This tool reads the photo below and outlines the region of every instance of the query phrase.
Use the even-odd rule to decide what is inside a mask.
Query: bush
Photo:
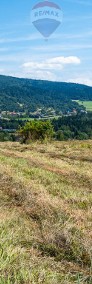
[[[13,139],[13,135],[9,133],[2,131],[0,131],[0,142],[11,141],[15,141]]]
[[[39,120],[41,121],[36,120],[32,120],[32,121],[26,123],[25,126],[20,129],[19,133],[22,139],[23,144],[24,143],[32,141],[39,140],[43,141],[44,140],[48,140],[52,138],[54,134],[53,127],[50,121],[45,121]]]

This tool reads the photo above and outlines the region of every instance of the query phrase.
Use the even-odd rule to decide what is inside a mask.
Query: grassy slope
[[[52,144],[46,144],[19,145],[19,143],[0,143],[0,255],[0,284],[23,284],[31,284],[43,283],[47,284],[72,283],[92,283],[91,271],[92,267],[91,258],[92,234],[92,210],[91,212],[92,199],[92,141],[84,142],[61,142],[63,143],[56,142]]]
[[[86,101],[74,100],[80,104],[78,105],[83,105],[86,109],[88,111],[92,111],[92,101]]]

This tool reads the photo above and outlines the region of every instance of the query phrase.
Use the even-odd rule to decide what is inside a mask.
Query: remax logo
[[[44,38],[48,39],[51,35],[60,25],[62,21],[62,11],[60,7],[56,4],[52,2],[47,1],[43,1],[36,4],[32,9],[31,16],[31,20],[36,29],[44,36]]]

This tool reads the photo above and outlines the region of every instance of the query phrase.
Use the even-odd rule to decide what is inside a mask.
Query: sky
[[[60,0],[54,1],[50,0],[50,2],[55,3],[59,6],[62,12],[61,23],[57,29],[49,36],[47,41],[45,38],[35,27],[32,22],[32,9],[37,3],[45,1],[25,0],[3,0],[0,4],[0,9],[1,13],[0,18],[0,74],[24,78],[38,79],[55,81],[72,82],[86,84],[92,86],[92,0]],[[50,13],[53,8],[50,7]]]

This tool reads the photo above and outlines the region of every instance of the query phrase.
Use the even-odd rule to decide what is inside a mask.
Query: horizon
[[[11,75],[0,74],[0,78],[2,76],[3,77],[7,77],[21,80],[25,80],[40,81],[44,81],[54,83],[63,83],[70,84],[81,85],[92,88],[92,86],[82,83],[71,82],[63,81],[52,81],[48,79],[41,79],[35,78],[37,79],[33,78],[22,77],[18,77]]]
[[[63,19],[61,19],[61,23],[55,31],[50,36],[47,41],[42,35],[35,27],[32,23],[31,16],[32,10],[35,5],[40,2],[44,3],[44,1],[31,1],[27,0],[26,2],[22,0],[18,3],[18,2],[14,3],[10,0],[9,1],[3,0],[3,3],[1,3],[0,34],[0,75],[10,76],[18,78],[34,79],[39,80],[43,80],[57,82],[76,83],[85,85],[92,86],[92,68],[91,64],[92,52],[92,33],[91,29],[92,23],[92,17],[91,12],[92,4],[91,0],[88,1],[84,0],[66,0],[61,2],[60,0],[54,1],[48,1],[46,2],[56,3],[60,8],[63,15]]]

